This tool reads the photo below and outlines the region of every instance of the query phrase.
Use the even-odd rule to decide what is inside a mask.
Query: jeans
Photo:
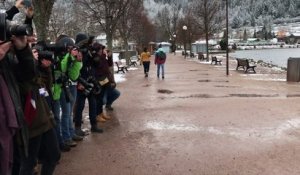
[[[70,132],[70,121],[72,124],[71,112],[72,114],[71,103],[72,102],[67,102],[66,99],[65,93],[62,89],[62,92],[59,100],[55,100],[53,105],[53,109],[54,117],[56,121],[56,128],[59,144],[62,145],[65,141],[70,140],[71,140],[73,135]],[[62,112],[61,118],[60,115],[60,108]]]
[[[108,87],[108,88],[105,94],[104,93],[103,104],[109,105],[113,105],[112,104],[120,95],[120,91],[115,88]]]
[[[42,134],[42,135],[29,139],[28,156],[28,158],[21,154],[20,174],[18,175],[31,175],[33,174],[33,170],[37,162],[38,159],[42,165],[41,175],[52,175],[58,162],[60,158],[60,151],[57,140],[55,131],[53,128]]]
[[[109,87],[108,88],[109,84],[108,86],[109,82],[107,85],[102,86],[102,88],[100,94],[96,95],[96,115],[98,115],[102,113],[103,111],[103,99],[106,92]]]
[[[71,85],[70,87],[70,91],[73,97],[73,100],[69,103],[71,103],[71,115],[69,123],[69,132],[72,138],[74,136],[75,132],[73,122],[73,111],[76,100],[77,92],[77,85]]]
[[[149,72],[150,65],[150,61],[145,61],[143,62],[144,72],[145,74]]]
[[[85,102],[86,98],[88,98],[89,110],[89,115],[90,123],[92,126],[96,124],[96,115],[97,117],[96,110],[96,99],[94,94],[89,94],[91,95],[87,96],[82,92],[84,91],[78,90],[77,93],[76,102],[76,106],[74,119],[75,123],[75,127],[81,127],[82,123],[82,114],[85,106]]]
[[[162,70],[162,77],[164,77],[164,64],[157,64],[157,77],[159,77],[160,73],[160,67]]]

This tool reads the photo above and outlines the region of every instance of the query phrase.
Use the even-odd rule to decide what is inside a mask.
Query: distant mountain
[[[260,26],[267,25],[275,23],[276,24],[283,23],[300,22],[300,0],[242,0],[244,1],[238,0],[229,0],[230,12],[230,19],[232,28],[237,28],[245,26]]]
[[[246,26],[259,26],[275,24],[286,23],[291,23],[300,22],[300,0],[228,0],[229,6],[229,13],[230,23],[232,28],[238,28]],[[151,6],[156,6],[152,4],[167,4],[175,0],[145,0],[146,4],[151,4]],[[187,4],[187,2],[192,0],[182,0],[178,2],[180,2],[183,6]]]

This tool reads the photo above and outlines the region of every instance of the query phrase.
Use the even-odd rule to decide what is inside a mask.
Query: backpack
[[[165,60],[166,58],[166,54],[162,51],[161,51],[157,53],[159,55],[157,55],[160,60]]]

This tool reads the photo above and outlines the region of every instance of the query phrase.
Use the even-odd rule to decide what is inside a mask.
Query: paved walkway
[[[125,74],[127,81],[117,84],[122,93],[120,98],[114,105],[115,111],[109,114],[113,116],[113,120],[101,125],[106,131],[102,134],[91,134],[75,148],[68,153],[64,153],[56,171],[57,175],[161,175],[251,175],[255,174],[264,175],[295,175],[300,174],[300,85],[296,83],[287,83],[283,81],[273,81],[277,76],[270,81],[267,77],[265,82],[256,77],[266,77],[258,71],[256,75],[246,75],[241,71],[236,71],[234,61],[230,60],[230,76],[226,76],[225,66],[216,66],[183,59],[181,55],[168,55],[165,80],[157,79],[155,64],[151,64],[149,78],[144,78],[142,67],[136,70],[132,70]]]

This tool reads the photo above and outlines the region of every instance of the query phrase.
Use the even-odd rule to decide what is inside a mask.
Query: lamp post
[[[173,44],[173,48],[172,48],[174,51],[174,55],[176,55],[176,34],[173,34],[173,41],[174,39]]]
[[[184,33],[184,57],[186,60],[186,53],[187,55],[186,50],[186,33],[187,27],[185,24],[182,28]]]
[[[226,44],[227,42],[226,51],[226,74],[228,77],[229,73],[229,47],[228,32],[229,28],[228,21],[228,0],[225,0],[226,6]]]

